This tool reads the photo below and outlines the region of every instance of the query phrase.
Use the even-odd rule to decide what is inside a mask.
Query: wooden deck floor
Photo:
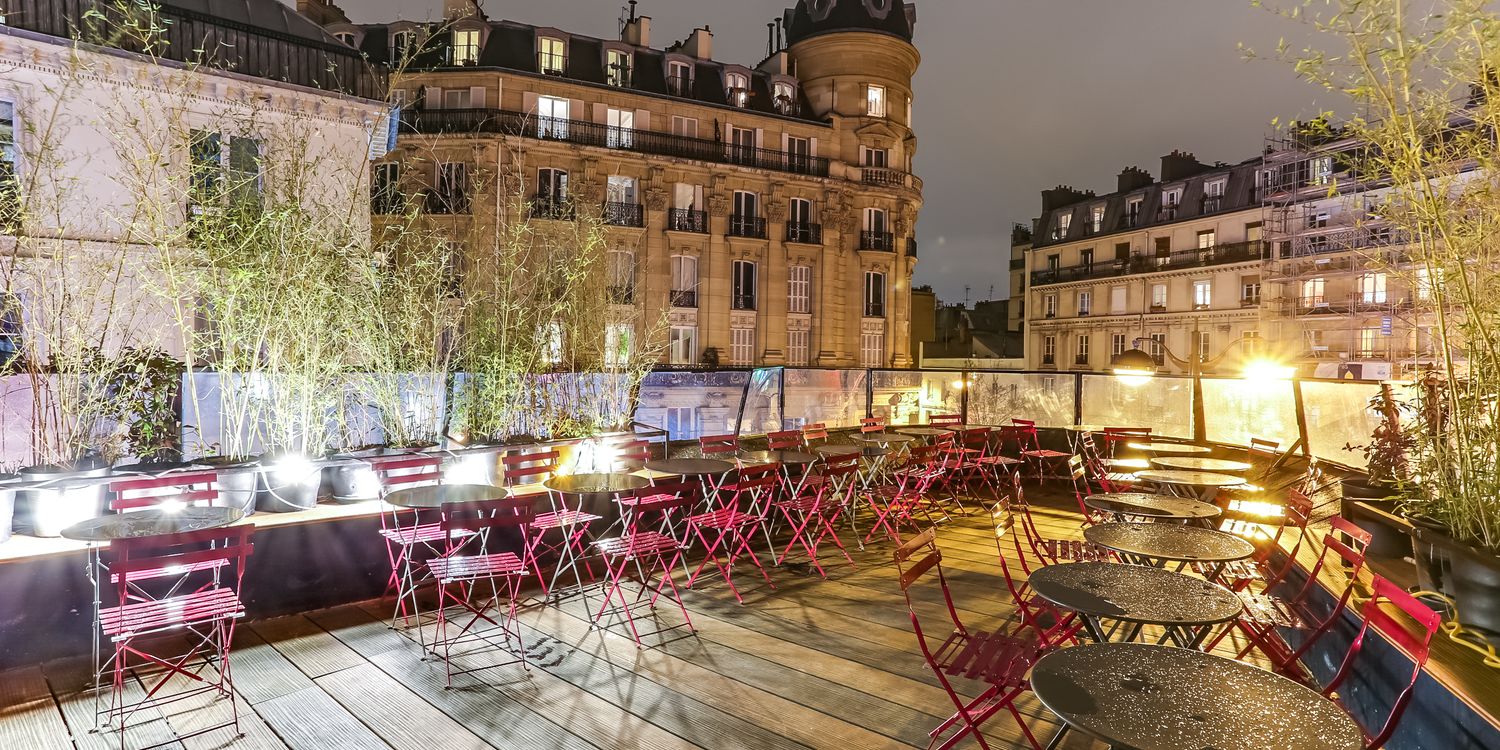
[[[421,661],[421,650],[408,634],[386,627],[390,604],[380,601],[242,625],[233,658],[242,739],[227,729],[185,739],[178,738],[222,720],[232,708],[226,700],[189,700],[137,718],[125,737],[127,748],[159,743],[181,749],[548,748],[868,749],[926,747],[926,732],[951,713],[952,705],[919,658],[886,544],[856,554],[857,568],[833,564],[827,581],[785,567],[774,572],[775,591],[744,577],[745,605],[738,605],[720,581],[686,594],[697,636],[673,633],[639,650],[622,630],[592,631],[579,603],[529,608],[522,617],[532,669],[528,677],[516,665],[455,679],[455,688],[445,691],[442,662]],[[84,691],[87,665],[74,660],[0,673],[0,748],[107,748],[120,746],[119,733],[90,733],[92,696]],[[992,533],[983,515],[943,526],[939,537],[948,572],[970,624],[991,624],[1012,610],[998,576]],[[986,734],[994,747],[1024,747],[1013,724],[1003,715],[991,721]],[[1076,514],[1038,509],[1048,534],[1078,535]],[[1022,708],[1043,743],[1055,729],[1049,713],[1028,696]],[[1074,734],[1063,747],[1086,748],[1097,745]],[[677,624],[680,613],[661,609],[663,624]],[[934,617],[939,614],[933,599],[925,604]]]

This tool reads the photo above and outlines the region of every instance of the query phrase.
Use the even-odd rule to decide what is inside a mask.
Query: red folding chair
[[[111,481],[108,487],[111,494],[110,509],[116,511],[126,511],[159,506],[168,508],[206,505],[219,497],[215,484],[218,480],[218,471],[213,469],[185,471],[158,476],[122,478]]]
[[[701,453],[703,457],[712,458],[718,458],[735,463],[737,459],[739,449],[737,435],[717,435],[715,436],[704,436],[699,439]]]
[[[1245,608],[1235,623],[1235,628],[1244,634],[1248,641],[1236,658],[1242,659],[1253,650],[1258,650],[1270,659],[1275,670],[1306,683],[1313,679],[1300,665],[1300,658],[1310,650],[1342,616],[1355,590],[1358,576],[1365,562],[1365,551],[1371,539],[1371,534],[1341,517],[1335,516],[1330,519],[1332,531],[1324,536],[1322,549],[1317,560],[1296,592],[1286,598],[1267,592],[1257,593],[1243,588],[1236,592]],[[1326,570],[1333,570],[1341,560],[1347,574],[1333,608],[1321,616],[1315,615],[1310,601],[1314,591],[1320,591],[1319,576]],[[1286,639],[1282,629],[1299,631],[1300,645],[1293,647]],[[1351,541],[1347,544],[1338,537],[1339,532],[1347,535]]]
[[[1101,454],[1092,433],[1084,432],[1079,437],[1078,444],[1085,461],[1085,467],[1094,477],[1103,492],[1131,492],[1139,479],[1131,472],[1151,468],[1147,459],[1108,459]]]
[[[1263,589],[1274,586],[1296,567],[1296,559],[1302,545],[1309,535],[1306,530],[1313,510],[1312,500],[1300,491],[1290,490],[1277,518],[1278,523],[1273,534],[1268,538],[1260,538],[1259,527],[1247,527],[1255,533],[1245,534],[1256,546],[1256,551],[1250,559],[1231,562],[1221,568],[1215,563],[1194,563],[1192,568],[1201,575],[1212,576],[1217,568],[1217,580],[1235,590],[1245,589],[1254,582],[1261,581]],[[1281,549],[1281,540],[1286,537],[1292,537],[1292,546],[1286,550]],[[1275,561],[1278,554],[1284,558],[1280,564]]]
[[[651,486],[617,496],[614,501],[620,506],[621,524],[621,537],[633,529],[656,532],[678,540],[683,543],[684,553],[681,559],[685,576],[690,572],[687,567],[686,553],[690,548],[686,525],[686,516],[703,501],[704,485],[696,481],[675,480],[656,482]],[[635,512],[642,504],[665,498],[685,498],[687,510],[683,513],[666,513],[654,514],[658,525],[653,527],[636,523]]]
[[[1064,460],[1068,459],[1072,454],[1066,452],[1041,448],[1039,440],[1039,435],[1035,421],[1012,418],[1012,425],[1018,428],[1016,435],[1022,442],[1021,451],[1021,457],[1034,465],[1036,476],[1040,479],[1048,476],[1046,471],[1049,466],[1054,466]]]
[[[1029,585],[1029,578],[1033,569],[1021,540],[1026,531],[1015,533],[1016,515],[1008,498],[1000,497],[991,515],[994,523],[996,548],[1003,578],[1021,619],[1016,632],[1026,628],[1032,628],[1053,643],[1077,642],[1076,634],[1083,627],[1074,613],[1059,608],[1032,592]],[[1020,575],[1013,575],[1004,540],[1009,537]]]
[[[696,633],[673,577],[673,569],[682,559],[684,551],[681,537],[674,533],[697,499],[693,496],[659,493],[644,497],[636,497],[630,523],[622,536],[594,541],[594,545],[604,560],[606,578],[604,600],[594,614],[594,624],[601,628],[607,628],[606,618],[623,616],[637,647],[642,646],[641,633],[637,627],[635,610],[644,607],[653,611],[658,598],[665,594],[678,606],[683,616],[683,624],[661,628],[647,635],[656,635],[685,626]],[[638,590],[633,598],[625,591],[632,567],[635,571]],[[651,582],[653,576],[660,577],[653,587]],[[610,607],[617,598],[618,606]]]
[[[826,539],[831,538],[850,566],[854,565],[832,522],[846,508],[858,469],[858,457],[852,453],[828,457],[815,477],[810,477],[797,496],[774,500],[772,504],[791,529],[791,538],[775,560],[775,565],[781,565],[797,546],[808,555],[812,567],[823,579],[827,577],[818,557],[819,546]]]
[[[1084,525],[1090,525],[1107,520],[1103,514],[1088,507],[1085,502],[1085,498],[1094,493],[1088,483],[1087,469],[1082,455],[1072,455],[1067,462],[1068,472],[1072,485],[1076,503],[1083,520]]]
[[[504,481],[507,487],[532,487],[519,491],[513,490],[511,497],[536,502],[546,497],[550,509],[537,514],[528,527],[527,551],[537,567],[544,556],[553,560],[553,572],[549,579],[535,569],[544,598],[551,596],[563,574],[569,570],[573,573],[576,585],[582,587],[584,579],[577,566],[582,563],[590,581],[594,576],[588,560],[586,539],[590,524],[602,517],[569,507],[565,497],[535,486],[558,474],[560,454],[557,450],[508,453],[502,459]],[[547,538],[552,531],[557,532],[554,539]]]
[[[418,589],[431,581],[417,557],[440,554],[447,549],[447,537],[438,521],[423,522],[416,510],[385,506],[386,511],[381,513],[381,528],[378,533],[384,539],[391,568],[386,594],[395,594],[396,603],[391,624],[394,629],[398,620],[408,626],[419,614]],[[441,480],[441,457],[429,454],[373,456],[366,459],[379,482],[382,502],[391,492],[437,483]]]
[[[829,432],[826,424],[820,422],[807,425],[803,428],[803,441],[805,445],[811,447],[814,441],[826,442],[829,437]]]
[[[781,431],[767,433],[768,446],[769,450],[798,450],[804,447],[803,433],[797,430]]]
[[[944,414],[940,415],[932,415],[929,420],[929,424],[934,427],[939,427],[959,425],[963,423],[963,417],[958,414]]]
[[[1416,682],[1421,675],[1429,654],[1430,642],[1441,625],[1441,616],[1408,593],[1380,576],[1375,576],[1372,582],[1375,595],[1362,608],[1363,621],[1335,675],[1322,692],[1341,704],[1360,726],[1368,748],[1382,748],[1393,734],[1412,696]],[[1366,726],[1359,718],[1364,712],[1350,710],[1346,696],[1359,688],[1352,686],[1341,695],[1340,690],[1351,675],[1358,673],[1366,680],[1373,680],[1389,672],[1389,666],[1383,663],[1373,663],[1365,670],[1358,669],[1368,636],[1372,630],[1384,636],[1386,640],[1413,661],[1413,669],[1380,727]],[[1397,620],[1395,612],[1402,613],[1409,624]],[[1380,693],[1386,693],[1385,686],[1381,686]]]
[[[1029,638],[1001,632],[970,631],[960,619],[941,565],[942,555],[936,544],[934,531],[929,528],[895,550],[893,557],[899,572],[899,580],[919,647],[927,664],[953,702],[956,712],[930,732],[930,750],[948,750],[971,736],[985,750],[990,747],[980,730],[983,723],[1002,710],[1009,712],[1031,747],[1037,750],[1041,747],[1015,704],[1016,699],[1031,689],[1026,676],[1034,662],[1050,649],[1045,638]],[[935,575],[949,618],[936,635],[929,637],[923,628],[917,600],[928,611],[929,596],[914,596],[913,588],[931,582],[933,575]],[[954,677],[975,685],[961,690],[954,686]],[[941,629],[951,632],[942,641]]]
[[[641,469],[647,461],[652,459],[651,445],[648,440],[637,438],[625,438],[608,445],[608,449],[614,454],[609,471],[624,473]]]
[[[1019,509],[1022,515],[1022,527],[1030,547],[1037,558],[1047,565],[1069,562],[1116,562],[1114,554],[1107,549],[1083,539],[1061,539],[1047,536],[1041,533],[1025,497],[1019,472],[1011,473],[1010,501],[1012,509]]]
[[[113,672],[108,709],[106,722],[119,728],[124,748],[124,728],[137,710],[153,708],[211,691],[231,700],[230,721],[177,736],[177,740],[232,726],[238,731],[238,707],[233,698],[233,677],[230,660],[235,622],[246,613],[238,594],[250,552],[254,526],[244,525],[225,528],[112,541],[109,568],[117,597],[117,605],[99,610],[100,634],[113,645],[113,652],[97,673]],[[146,691],[142,700],[126,703],[126,673],[133,662],[162,668],[160,673],[140,675]],[[175,677],[187,680],[194,686],[171,694],[162,692]],[[178,652],[182,642],[175,638],[161,641],[154,637],[170,633],[186,636],[187,652]],[[169,643],[174,653],[168,656],[152,652]]]
[[[1152,433],[1151,428],[1139,427],[1116,427],[1103,429],[1106,458],[1113,461],[1122,459],[1123,446],[1129,442],[1144,441],[1149,441]],[[1150,464],[1146,464],[1143,468],[1147,468]]]
[[[945,469],[942,445],[915,446],[911,451],[911,459],[905,467],[891,473],[892,482],[867,488],[862,494],[874,515],[872,526],[861,542],[861,547],[869,543],[878,533],[884,533],[888,539],[900,543],[902,528],[916,523],[918,513],[929,526],[935,522],[930,513],[934,503],[930,495],[933,485],[942,479]]]
[[[438,586],[437,627],[432,649],[435,654],[440,648],[445,664],[446,685],[451,687],[453,675],[467,674],[517,663],[529,671],[516,615],[521,583],[529,573],[526,544],[535,515],[529,500],[506,499],[444,504],[441,526],[450,539],[450,550],[426,562]],[[492,649],[507,651],[517,658],[501,663],[490,663],[454,670],[454,660]],[[459,616],[469,617],[456,632],[449,633],[452,619],[447,612],[455,607]],[[522,555],[500,549],[508,543],[521,547]],[[454,646],[476,645],[455,655]],[[515,530],[514,538],[504,531]]]
[[[764,505],[778,486],[780,465],[775,463],[741,467],[734,481],[720,487],[713,499],[719,505],[708,512],[689,516],[687,529],[704,548],[704,559],[688,578],[688,588],[693,587],[704,569],[711,564],[718,570],[739,603],[743,604],[743,600],[732,579],[734,564],[743,557],[756,567],[771,588],[775,586],[751,545],[752,539],[763,526],[766,517]],[[721,550],[725,553],[725,561],[718,558]]]

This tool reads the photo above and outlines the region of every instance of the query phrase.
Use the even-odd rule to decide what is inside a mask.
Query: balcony
[[[1085,354],[1077,354],[1074,359],[1074,366],[1089,366],[1089,356]]]
[[[476,45],[450,46],[446,51],[445,63],[453,67],[471,67],[477,65],[480,51]]]
[[[666,77],[666,85],[668,94],[679,97],[690,98],[693,96],[694,88],[694,79],[690,76],[685,76],[675,75]]]
[[[786,222],[786,242],[809,244],[822,244],[821,225],[817,223],[805,222]]]
[[[908,186],[908,173],[899,170],[882,167],[864,166],[861,170],[861,183],[877,186],[899,188]]]
[[[1114,277],[1132,274],[1184,269],[1253,261],[1262,259],[1264,244],[1261,240],[1216,245],[1208,248],[1174,252],[1167,255],[1150,257],[1136,254],[1127,260],[1103,261],[1032,272],[1030,284],[1035,286]]]
[[[1167,222],[1176,220],[1179,207],[1175,204],[1169,204],[1159,208],[1156,215],[1156,222]]]
[[[885,306],[883,301],[866,301],[863,307],[863,317],[870,318],[881,318],[885,317]]]
[[[678,308],[697,308],[697,302],[696,291],[690,290],[672,290],[669,293],[670,306]]]
[[[566,55],[542,52],[537,52],[537,71],[543,74],[561,76],[566,74],[568,67],[568,59]]]
[[[371,213],[375,215],[395,215],[404,214],[407,209],[406,196],[394,187],[373,190],[371,198]],[[0,217],[4,216],[4,208],[7,204],[6,197],[7,193],[6,182],[0,180]],[[0,221],[1,226],[4,221]]]
[[[606,84],[613,87],[620,88],[631,88],[633,79],[632,71],[629,67],[615,67],[606,70]]]
[[[762,217],[735,215],[731,215],[729,221],[728,236],[761,239],[767,239],[767,226],[766,219]]]
[[[894,251],[894,241],[892,232],[864,230],[860,232],[859,249],[864,250],[890,252]]]
[[[603,204],[602,219],[607,225],[626,227],[644,227],[643,205],[637,203],[608,201]]]
[[[456,190],[448,191],[432,190],[426,193],[424,197],[424,209],[426,213],[438,215],[464,215],[470,213],[470,201],[467,192]]]
[[[915,237],[908,237],[906,247],[907,256],[914,258],[918,257],[917,252],[918,245]]]
[[[736,164],[754,168],[820,177],[829,176],[829,160],[825,158],[732,144],[700,138],[690,138],[663,132],[615,128],[587,121],[542,117],[514,111],[485,108],[403,110],[400,132],[435,135],[452,134],[500,134],[565,142],[715,163]]]
[[[690,232],[704,234],[708,233],[709,229],[707,212],[699,210],[674,208],[668,211],[667,220],[667,229],[673,231]]]
[[[754,294],[748,294],[739,293],[731,295],[732,310],[741,311],[756,311],[756,298]]]
[[[569,200],[544,194],[539,194],[533,197],[529,207],[529,218],[536,219],[570,221],[575,218],[574,206]]]
[[[1218,212],[1224,204],[1224,196],[1220,195],[1206,195],[1201,198],[1201,214],[1208,214]]]

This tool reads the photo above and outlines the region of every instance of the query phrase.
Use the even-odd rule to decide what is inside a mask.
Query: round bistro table
[[[1064,721],[1065,726],[1119,747],[1146,750],[1263,750],[1267,748],[1295,748],[1299,750],[1360,750],[1364,743],[1358,726],[1335,704],[1314,691],[1268,671],[1244,663],[1196,651],[1151,645],[1110,643],[1085,645],[1054,651],[1035,662],[1030,684],[1040,702]]]
[[[1246,483],[1243,477],[1218,472],[1169,469],[1147,469],[1136,473],[1136,478],[1141,481],[1155,484],[1161,487],[1190,491],[1195,490],[1199,499],[1205,501],[1211,500],[1219,488],[1239,485]]]
[[[84,520],[62,530],[60,536],[66,539],[97,544],[120,540],[215,529],[235,524],[245,516],[241,509],[226,507],[194,507],[190,506],[172,509],[152,508],[109,515]]]
[[[505,499],[511,493],[505,488],[496,486],[476,484],[454,484],[416,487],[398,490],[387,494],[384,499],[386,503],[399,507],[414,509],[438,509],[449,503],[472,502]]]
[[[1207,566],[1207,579],[1216,580],[1226,563],[1247,558],[1254,554],[1255,548],[1250,542],[1238,536],[1208,528],[1167,524],[1127,522],[1096,524],[1084,530],[1084,536],[1088,541],[1119,553],[1132,562],[1160,567],[1175,561],[1178,571],[1190,563]]]
[[[1208,458],[1192,456],[1187,457],[1179,456],[1165,456],[1150,459],[1150,463],[1163,469],[1215,472],[1244,472],[1253,468],[1250,463],[1226,459]]]
[[[1210,523],[1221,514],[1221,510],[1214,505],[1172,495],[1131,492],[1118,493],[1103,493],[1086,496],[1084,502],[1086,507],[1112,515],[1119,519],[1130,516],[1145,516],[1157,520],[1181,521],[1202,524]]]
[[[1204,454],[1210,453],[1211,449],[1207,447],[1183,443],[1158,441],[1132,441],[1127,443],[1127,447],[1133,450],[1159,455],[1181,455]]]
[[[1104,644],[1123,629],[1122,642],[1133,642],[1146,625],[1158,625],[1165,629],[1160,642],[1170,640],[1183,648],[1198,648],[1215,626],[1234,620],[1242,612],[1242,603],[1233,592],[1205,580],[1154,567],[1106,562],[1076,562],[1046,566],[1035,570],[1029,577],[1030,586],[1035,593],[1055,605],[1076,612],[1083,618],[1086,630],[1094,641]],[[1112,620],[1115,624],[1106,630],[1102,620]]]

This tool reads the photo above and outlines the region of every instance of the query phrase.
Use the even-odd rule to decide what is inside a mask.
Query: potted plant
[[[1344,450],[1361,452],[1366,461],[1366,472],[1341,478],[1342,496],[1342,515],[1372,533],[1372,539],[1368,549],[1369,554],[1380,557],[1397,558],[1406,556],[1411,550],[1407,526],[1393,521],[1410,479],[1409,454],[1416,444],[1415,437],[1402,426],[1402,407],[1394,398],[1389,384],[1384,384],[1377,395],[1369,401],[1369,409],[1379,414],[1380,418],[1368,442],[1362,445],[1345,444]]]
[[[0,543],[8,541],[12,535],[12,525],[16,493],[14,483],[18,478],[17,474],[0,472]]]

